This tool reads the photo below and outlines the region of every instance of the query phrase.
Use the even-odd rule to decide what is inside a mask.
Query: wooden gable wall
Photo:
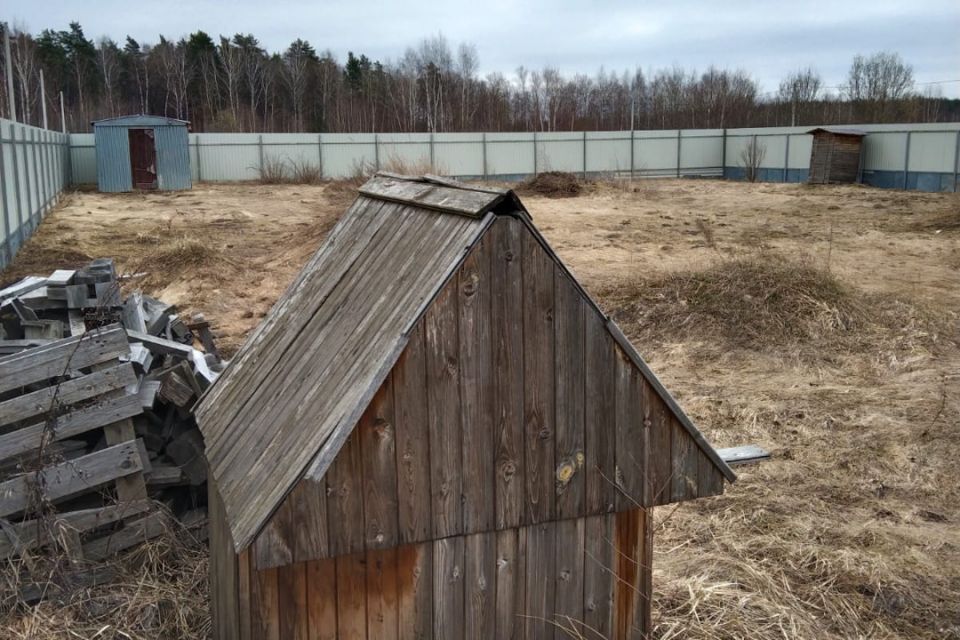
[[[409,343],[324,477],[301,479],[253,544],[256,567],[264,568],[470,534],[628,510],[722,493],[722,476],[611,336],[601,316],[520,219],[501,216],[495,221],[414,328]]]

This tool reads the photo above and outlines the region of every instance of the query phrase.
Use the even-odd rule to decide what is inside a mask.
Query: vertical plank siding
[[[360,435],[364,492],[363,502],[366,544],[366,549],[380,549],[398,546],[398,496],[395,442],[394,402],[391,381],[389,377],[378,392],[360,420],[357,430]]]
[[[522,237],[522,260],[524,297],[522,306],[523,322],[524,428],[525,450],[526,500],[525,521],[531,523],[545,522],[553,519],[555,511],[554,487],[555,391],[554,315],[554,262],[531,234],[525,233]]]
[[[493,405],[496,444],[495,473],[495,522],[497,530],[518,526],[525,520],[525,494],[523,398],[524,381],[521,355],[523,346],[523,326],[520,311],[523,305],[522,236],[526,231],[520,221],[512,218],[504,218],[497,221],[489,232],[492,246],[491,269],[491,316],[493,347],[494,398]]]
[[[454,287],[447,287],[441,292],[424,316],[425,328],[427,399],[429,429],[433,538],[443,538],[461,533],[463,524],[462,481],[462,430],[459,379],[459,360],[457,298],[456,292],[459,278],[453,278]]]
[[[556,440],[555,455],[556,517],[561,518],[575,518],[585,513],[585,386],[585,321],[586,305],[579,291],[568,276],[558,269],[555,273],[556,314],[554,319],[555,339],[555,406]]]

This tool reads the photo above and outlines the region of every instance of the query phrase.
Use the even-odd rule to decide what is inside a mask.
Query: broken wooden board
[[[115,359],[122,355],[130,354],[126,333],[120,325],[111,325],[86,334],[52,342],[43,346],[0,359],[0,393],[63,375],[72,369],[80,369]]]
[[[717,454],[730,466],[746,464],[758,462],[769,459],[772,455],[757,445],[746,445],[742,446],[720,449],[716,450]]]
[[[47,467],[39,471],[12,478],[0,484],[0,517],[6,518],[26,511],[38,500],[53,502],[94,490],[116,479],[149,469],[149,461],[141,441],[135,440],[109,447],[67,462]]]

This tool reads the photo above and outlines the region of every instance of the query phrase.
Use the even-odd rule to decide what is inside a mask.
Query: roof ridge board
[[[398,177],[394,174],[378,174],[358,188],[358,194],[366,197],[383,200],[475,218],[479,218],[506,198],[508,193],[494,192],[451,186],[422,179],[411,179],[406,176]]]
[[[413,329],[459,269],[470,252],[489,229],[496,215],[489,212],[480,222],[473,239],[451,263],[431,295],[426,297],[398,336],[397,343],[374,375],[369,385],[353,409],[333,428],[316,453],[286,490],[281,498],[274,506],[245,544],[235,542],[235,549],[239,552],[257,537],[298,482],[308,478],[314,480],[325,475],[333,461],[359,422],[360,418],[369,405],[377,391],[392,370],[409,341]],[[349,424],[350,428],[343,428],[342,424]]]
[[[637,367],[678,420],[690,434],[698,445],[730,482],[736,481],[736,475],[717,453],[672,396],[619,327],[599,306],[553,249],[527,216],[519,216],[541,245],[569,278],[591,307],[600,315],[611,334],[626,354]]]

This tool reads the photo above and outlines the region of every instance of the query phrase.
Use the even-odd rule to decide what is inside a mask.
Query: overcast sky
[[[305,38],[319,50],[331,49],[341,61],[350,50],[383,61],[396,58],[421,38],[442,32],[454,47],[461,42],[473,42],[479,51],[481,75],[496,70],[511,76],[518,65],[536,69],[550,64],[566,74],[639,68],[645,71],[675,65],[702,70],[711,65],[748,70],[761,83],[763,91],[775,90],[783,74],[809,65],[820,71],[827,87],[841,84],[854,54],[886,50],[899,52],[914,69],[917,83],[960,79],[960,0],[883,0],[782,2],[746,0],[711,1],[663,0],[656,2],[620,0],[514,2],[507,0],[424,2],[420,0],[361,2],[354,0],[198,0],[143,3],[129,0],[11,0],[4,12],[18,27],[36,33],[45,28],[65,29],[70,21],[79,19],[88,37],[109,36],[119,41],[129,34],[142,43],[155,43],[159,34],[176,38],[201,28],[213,36],[252,32],[270,52],[284,49],[294,38]],[[960,97],[960,82],[940,84],[945,97]]]

